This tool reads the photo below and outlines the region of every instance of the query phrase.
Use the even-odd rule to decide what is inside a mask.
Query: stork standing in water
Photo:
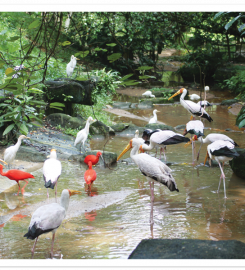
[[[75,140],[74,145],[75,146],[80,143],[81,143],[81,144],[80,153],[81,151],[82,146],[85,152],[86,152],[84,148],[85,140],[86,142],[89,132],[89,127],[91,123],[95,122],[91,116],[89,117],[88,118],[86,122],[85,128],[78,132]]]
[[[220,186],[221,180],[222,177],[223,179],[224,193],[224,198],[227,198],[226,194],[225,183],[224,165],[224,162],[231,160],[235,157],[239,156],[239,155],[234,148],[235,146],[230,142],[228,141],[218,140],[212,143],[207,146],[207,153],[205,158],[204,165],[206,164],[206,160],[208,159],[212,159],[217,161],[219,165],[221,172],[221,174],[218,188],[217,192],[218,194]],[[222,168],[221,163],[220,165],[221,161],[223,163],[223,170]]]
[[[157,130],[151,134],[149,138],[150,144],[148,145],[145,144],[140,146],[140,151],[149,151],[157,147],[161,147],[163,151],[165,160],[166,162],[166,157],[163,148],[164,146],[169,145],[176,144],[184,142],[188,142],[191,140],[190,139],[185,137],[181,134],[176,133],[170,130],[160,130],[162,131]],[[145,139],[146,137],[143,131],[143,138]],[[160,160],[161,158],[161,149],[160,151]]]
[[[192,117],[198,116],[199,117],[206,119],[210,122],[213,121],[213,120],[207,112],[201,106],[196,103],[189,100],[184,100],[185,97],[187,93],[187,90],[184,88],[182,88],[178,91],[167,100],[169,100],[174,97],[180,94],[181,94],[180,98],[180,102],[183,107],[192,115],[191,119],[192,121]]]
[[[197,155],[197,161],[199,158],[199,156],[202,145],[203,144],[209,143],[209,144],[214,142],[218,140],[220,140],[227,141],[231,143],[235,146],[239,146],[238,145],[236,142],[226,135],[218,133],[209,133],[203,140],[203,137],[201,136],[194,135],[191,141],[197,141],[197,140],[202,143],[201,144]]]
[[[155,113],[159,112],[159,111],[155,109],[154,111],[153,109],[153,116],[149,121],[149,123],[157,123],[157,114]]]
[[[57,161],[57,154],[55,149],[51,149],[50,156],[50,158],[45,161],[43,167],[43,176],[45,183],[44,185],[47,189],[47,197],[49,200],[49,195],[48,188],[50,188],[54,189],[54,185],[55,187],[55,198],[57,203],[57,185],[59,177],[60,177],[62,168],[61,163],[58,159]]]
[[[190,120],[186,125],[186,127],[183,134],[184,136],[188,133],[190,133],[192,138],[192,135],[196,135],[197,137],[204,136],[203,130],[204,132],[204,127],[203,123],[199,120]],[[194,165],[195,159],[195,142],[194,140],[190,140],[185,146],[185,147],[189,145],[190,144],[192,144],[192,155],[193,163]]]
[[[55,203],[48,204],[40,207],[33,213],[28,230],[28,232],[23,236],[32,240],[36,239],[33,246],[32,251],[31,249],[33,259],[36,244],[39,236],[47,233],[52,232],[53,236],[52,235],[51,254],[51,258],[53,258],[53,250],[55,235],[56,231],[61,224],[66,215],[68,209],[70,196],[77,194],[81,194],[81,192],[79,191],[64,189],[61,195],[61,204]]]
[[[7,164],[8,162],[8,168],[10,168],[10,164],[13,163],[14,160],[16,156],[17,152],[18,151],[20,146],[23,139],[29,139],[31,138],[24,136],[26,135],[20,135],[18,139],[16,144],[7,148],[4,152],[4,160]]]
[[[151,201],[153,205],[154,197],[154,182],[157,182],[167,186],[170,191],[175,191],[179,192],[175,180],[172,175],[171,173],[171,169],[169,167],[159,160],[149,155],[144,153],[138,154],[140,147],[139,141],[135,138],[133,138],[119,156],[118,155],[117,161],[128,151],[132,148],[130,155],[131,158],[138,167],[141,172],[146,178],[149,182],[151,194]],[[153,224],[153,216],[150,217],[151,224]]]

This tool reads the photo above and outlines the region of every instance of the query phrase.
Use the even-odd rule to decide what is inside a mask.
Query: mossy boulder
[[[149,124],[149,123],[145,125],[145,129],[150,129],[154,130],[157,129],[166,130],[170,130],[175,131],[173,127],[171,126],[158,123],[153,123]]]
[[[143,133],[143,132],[145,129],[145,127],[140,127],[133,124],[129,123],[126,129],[122,130],[119,135],[124,136],[131,135],[129,136],[134,136],[136,130],[139,130],[139,134]]]
[[[118,123],[110,127],[116,132],[120,132],[128,128],[129,126],[129,124],[122,123]]]
[[[113,104],[113,108],[125,109],[129,109],[131,104],[131,102],[114,102]]]
[[[46,119],[47,121],[50,125],[55,126],[59,125],[64,128],[80,129],[85,127],[86,121],[86,120],[80,117],[72,117],[69,115],[61,113],[55,113],[48,115]]]
[[[90,130],[91,134],[102,134],[100,135],[104,134],[109,133],[109,135],[115,135],[115,131],[110,127],[106,125],[102,122],[101,121],[97,121],[93,123],[90,126]]]
[[[139,104],[138,103],[138,108],[141,109],[145,109],[154,107],[153,106],[153,102],[152,99],[153,101],[152,97],[149,101],[149,98],[148,100],[146,99],[141,100]]]
[[[187,125],[182,124],[184,125],[177,125],[175,128],[175,130],[185,130],[186,126]]]
[[[236,150],[240,156],[233,158],[229,163],[234,173],[239,177],[243,179],[245,179],[245,165],[244,167],[245,161],[245,149],[240,148],[236,148]]]
[[[235,103],[239,102],[239,100],[235,99],[229,99],[227,100],[223,100],[221,103],[221,105],[229,106]]]

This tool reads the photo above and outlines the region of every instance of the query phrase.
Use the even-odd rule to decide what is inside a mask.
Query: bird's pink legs
[[[223,171],[222,167],[219,161],[218,162],[221,172],[220,180],[217,193],[219,192],[220,183],[221,181],[221,176],[223,178],[224,192],[224,198],[227,198],[226,194],[225,181],[225,175]],[[224,161],[223,163],[223,169],[224,167]]]
[[[33,259],[35,247],[38,239],[38,236],[35,241],[32,249],[31,248],[32,255],[32,259]]]
[[[151,205],[150,220],[150,224],[152,225],[154,224],[153,219],[153,210],[154,196],[154,182],[149,181],[150,188],[151,194]]]
[[[17,183],[19,187],[17,194],[18,197],[18,195],[20,190],[20,186],[19,181]]]
[[[28,183],[28,181],[26,180],[24,180],[26,183],[21,190],[22,195],[24,195],[25,190],[24,190]]]
[[[55,236],[55,233],[53,233],[52,241],[51,248],[51,252],[50,255],[51,253],[51,258],[53,258],[53,249]]]

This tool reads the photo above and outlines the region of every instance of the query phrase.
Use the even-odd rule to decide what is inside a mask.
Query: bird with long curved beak
[[[186,100],[184,99],[187,93],[187,90],[184,88],[182,88],[179,90],[173,95],[167,100],[169,100],[174,97],[180,94],[181,94],[180,98],[180,102],[183,107],[194,117],[198,116],[206,119],[210,122],[213,121],[213,120],[207,112],[199,105],[194,102],[190,101],[191,100]],[[192,118],[191,119],[192,121]]]

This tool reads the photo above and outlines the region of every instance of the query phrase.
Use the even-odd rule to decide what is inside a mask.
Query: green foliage
[[[77,134],[82,128],[82,127],[79,129],[66,128],[62,128],[61,125],[57,125],[56,128],[56,129],[61,131],[65,134],[74,136],[75,138]]]

